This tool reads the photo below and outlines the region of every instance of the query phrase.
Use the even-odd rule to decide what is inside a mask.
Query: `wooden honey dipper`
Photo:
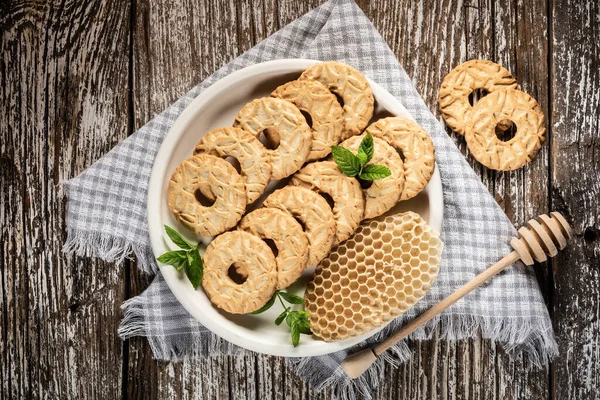
[[[563,216],[557,212],[551,212],[549,216],[544,214],[527,222],[527,227],[521,227],[518,231],[521,237],[512,239],[510,243],[514,250],[440,302],[403,327],[390,337],[378,344],[346,357],[342,363],[343,368],[349,377],[356,378],[363,374],[377,359],[379,355],[445,310],[449,307],[507,267],[520,259],[527,266],[533,265],[534,261],[543,262],[547,260],[547,256],[553,257],[566,246],[568,240],[572,235],[572,229]]]

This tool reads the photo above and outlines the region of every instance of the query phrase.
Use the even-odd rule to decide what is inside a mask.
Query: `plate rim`
[[[308,59],[278,59],[255,64],[235,71],[216,81],[191,101],[180,114],[167,133],[155,157],[148,185],[147,202],[147,215],[160,215],[160,205],[163,194],[162,190],[165,168],[174,150],[186,127],[194,118],[195,114],[217,94],[240,81],[266,73],[270,74],[275,70],[282,70],[281,73],[289,73],[291,69],[301,70],[321,61]],[[159,269],[174,296],[190,315],[217,336],[243,348],[265,354],[288,357],[308,357],[328,354],[348,348],[365,340],[377,333],[387,324],[357,337],[335,342],[324,342],[327,346],[299,346],[295,348],[290,344],[285,346],[280,345],[266,346],[262,343],[252,341],[222,327],[220,323],[207,320],[201,320],[196,314],[192,299],[176,290],[176,285],[182,285],[181,279],[177,277],[172,267],[165,265],[159,265]],[[441,179],[437,162],[428,188],[431,203],[439,202],[439,207],[429,207],[431,226],[441,234],[443,223],[443,196]],[[157,218],[160,223],[147,219],[151,246],[153,255],[169,250],[163,239],[161,218]],[[400,111],[414,120],[412,116],[400,101],[379,84],[369,79],[373,91],[378,93],[377,100]],[[191,285],[187,280],[184,284]]]

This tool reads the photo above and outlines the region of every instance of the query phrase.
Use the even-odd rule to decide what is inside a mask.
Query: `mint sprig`
[[[384,178],[391,175],[389,168],[383,165],[367,165],[371,160],[374,154],[374,144],[372,135],[368,132],[360,143],[358,151],[356,155],[349,150],[341,146],[331,146],[332,154],[334,160],[342,172],[349,177],[357,177],[361,180],[366,181],[371,181]]]
[[[261,308],[251,313],[252,314],[259,314],[264,312],[272,307],[276,299],[278,299],[285,310],[274,321],[277,326],[281,325],[285,319],[287,325],[290,327],[292,343],[295,348],[298,345],[300,340],[300,334],[311,334],[309,318],[310,314],[308,312],[299,310],[292,310],[290,306],[286,306],[283,301],[292,304],[303,304],[304,301],[302,297],[290,293],[277,290],[269,301]]]
[[[184,269],[186,275],[196,290],[199,287],[201,283],[203,275],[203,262],[198,250],[198,246],[192,244],[182,237],[179,233],[169,226],[165,225],[165,230],[171,241],[181,249],[167,252],[161,255],[156,259],[163,264],[171,265],[178,270]]]

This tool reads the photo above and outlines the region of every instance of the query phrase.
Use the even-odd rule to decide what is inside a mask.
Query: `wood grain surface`
[[[75,176],[209,74],[323,1],[267,0],[160,0],[98,1],[51,0],[43,2],[6,0],[0,4],[0,252],[1,277],[0,366],[0,399],[40,398],[239,399],[330,399],[330,392],[312,392],[280,358],[258,355],[218,358],[173,364],[154,361],[148,343],[140,337],[122,343],[116,335],[122,301],[143,291],[150,279],[138,272],[134,261],[116,266],[96,260],[63,256],[65,197],[61,182]],[[533,368],[525,359],[511,359],[502,348],[485,340],[409,342],[414,358],[397,369],[389,368],[375,399],[600,399],[600,121],[600,4],[585,0],[427,0],[421,1],[365,0],[357,2],[395,53],[436,116],[438,88],[445,74],[456,65],[471,58],[492,59],[511,69],[523,89],[538,100],[547,117],[548,140],[533,163],[515,172],[493,172],[481,166],[469,155],[463,138],[448,132],[515,225],[549,209],[564,212],[577,234],[568,248],[550,263],[536,265],[536,272],[552,316],[561,353],[548,371]]]

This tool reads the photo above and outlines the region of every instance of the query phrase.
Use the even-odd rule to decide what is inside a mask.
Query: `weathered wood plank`
[[[600,183],[600,48],[598,29],[600,22],[600,6],[597,2],[575,1],[551,1],[551,80],[553,87],[551,94],[551,125],[552,133],[550,162],[552,189],[552,208],[565,213],[575,230],[575,237],[569,245],[569,250],[559,254],[553,262],[554,292],[552,296],[555,326],[561,355],[554,364],[552,370],[554,397],[560,399],[598,399],[600,382]]]
[[[1,388],[5,398],[118,398],[121,391],[121,343],[116,334],[124,288],[123,275],[114,265],[62,255],[65,203],[60,183],[80,172],[126,136],[127,118],[127,85],[129,8],[127,3],[104,4],[99,2],[56,1],[52,2],[4,2],[0,16],[1,46],[0,88],[1,174],[3,192],[0,196],[0,262],[2,269]]]

